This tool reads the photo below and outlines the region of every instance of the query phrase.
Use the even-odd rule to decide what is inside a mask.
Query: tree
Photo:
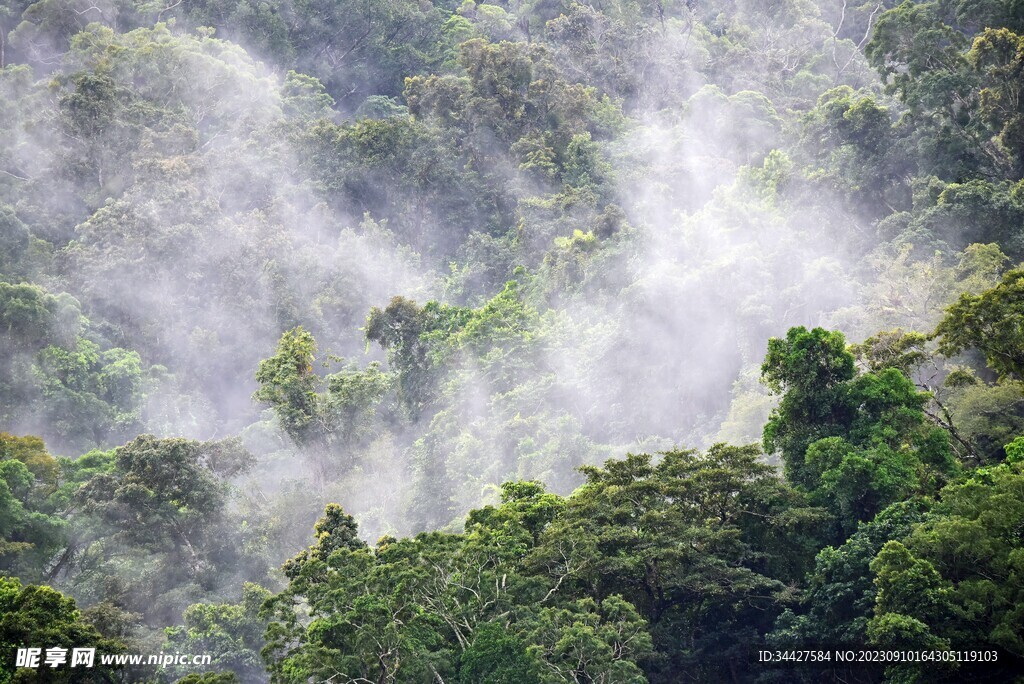
[[[562,509],[559,498],[545,493],[534,483],[508,483],[501,505],[470,513],[465,534],[422,533],[413,538],[382,537],[373,549],[357,538],[355,521],[335,505],[328,506],[317,526],[317,542],[284,565],[290,586],[266,603],[265,614],[271,619],[264,651],[273,682],[297,682],[338,672],[349,679],[388,682],[405,680],[541,684],[565,681],[644,682],[639,662],[651,651],[646,623],[633,606],[616,595],[597,600],[561,596],[545,577],[530,577],[520,562]],[[308,605],[309,620],[300,619]]]
[[[188,553],[193,571],[197,570],[200,562],[192,542],[200,535],[203,527],[215,520],[214,516],[225,506],[227,495],[226,487],[203,461],[204,454],[200,444],[182,439],[159,440],[145,434],[115,450],[115,474],[95,476],[81,488],[78,497],[84,508],[120,530],[118,534],[136,543],[153,546],[158,549],[170,545]]]
[[[147,384],[141,359],[137,352],[117,348],[101,351],[98,345],[80,337],[76,344],[67,348],[54,345],[48,346],[38,354],[33,369],[42,394],[42,415],[60,447],[81,450],[94,446],[107,446],[111,441],[125,439],[141,427],[141,406]]]
[[[910,195],[907,178],[911,169],[908,151],[904,147],[905,132],[893,125],[893,113],[872,95],[855,91],[847,85],[825,91],[818,99],[816,107],[807,113],[801,121],[804,147],[827,170],[825,180],[853,203],[854,210],[881,218],[891,214],[893,207],[901,209],[909,205]]]
[[[1024,386],[1021,382],[1005,380],[994,384],[986,383],[962,370],[960,371],[961,381],[957,381],[957,376],[952,374],[953,382],[947,380],[946,385],[950,386],[947,406],[951,421],[961,438],[969,443],[979,465],[991,465],[1006,459],[1004,447],[1019,435],[1024,434]]]
[[[998,665],[984,667],[984,671],[997,678],[1019,667],[1024,657],[1024,636],[1020,624],[1020,604],[1023,588],[1017,566],[1022,543],[1015,531],[1024,519],[1024,507],[1015,493],[1024,481],[1021,442],[1020,438],[1006,447],[1008,462],[975,470],[967,479],[945,486],[930,513],[914,526],[907,536],[888,542],[871,563],[877,589],[875,615],[867,625],[870,642],[880,648],[934,648],[955,650],[969,645],[999,650]],[[894,666],[890,675],[910,680],[946,676],[950,682],[973,677],[978,664],[965,663],[946,673],[913,664]]]
[[[17,351],[37,351],[51,342],[70,342],[79,331],[81,324],[80,304],[67,294],[52,295],[40,287],[28,284],[18,284],[0,283],[0,329],[3,333],[2,340],[8,354]]]
[[[1024,176],[1024,106],[1019,95],[1021,73],[1024,68],[1024,35],[1020,35],[1007,28],[986,27],[975,39],[966,57],[976,71],[982,75],[982,87],[979,92],[981,114],[994,134],[992,138],[997,150],[1005,160],[1006,176],[1018,180]]]
[[[925,518],[930,505],[925,500],[915,499],[890,505],[870,521],[860,525],[855,533],[840,546],[827,546],[818,552],[813,569],[807,574],[798,604],[786,609],[779,617],[773,630],[765,636],[771,649],[798,649],[826,644],[838,648],[855,650],[869,647],[868,624],[873,618],[878,589],[869,566],[887,542],[906,538],[916,524]],[[833,676],[844,681],[872,681],[880,674],[881,667],[843,664],[835,662]],[[805,682],[819,680],[824,676],[820,668],[800,672]],[[787,666],[782,673],[792,676],[794,669]]]
[[[350,679],[395,682],[398,672],[429,677],[430,669],[439,659],[428,654],[444,645],[439,631],[441,620],[422,604],[424,583],[430,576],[432,564],[442,560],[455,540],[439,535],[414,541],[381,540],[376,553],[355,536],[356,523],[337,506],[331,506],[317,526],[317,543],[284,565],[290,586],[267,604],[267,615],[271,620],[263,653],[268,663],[272,682],[295,682],[339,672]],[[311,621],[305,624],[299,621],[295,609],[299,601],[308,601]]]
[[[51,487],[56,484],[59,468],[57,461],[47,452],[44,442],[41,438],[34,436],[17,437],[5,432],[0,432],[0,460],[16,460],[23,463],[41,485]]]
[[[646,684],[647,679],[637,662],[651,654],[652,644],[646,622],[632,605],[618,596],[612,595],[599,603],[589,598],[581,599],[564,607],[541,608],[525,636],[530,645],[526,651],[539,659],[542,664],[540,682],[553,684],[568,681],[580,681],[602,683]]]
[[[846,395],[847,383],[855,377],[854,357],[845,350],[845,338],[839,333],[816,328],[812,332],[801,327],[789,329],[785,339],[772,338],[768,344],[768,351],[761,368],[762,380],[772,391],[783,395],[778,407],[773,412],[764,430],[764,446],[767,453],[781,452],[787,479],[798,485],[813,486],[813,474],[805,459],[806,449],[817,439],[837,435],[850,420],[851,407]]]
[[[41,439],[30,436],[19,438],[6,433],[0,433],[0,570],[27,578],[40,578],[55,553],[65,545],[66,523],[58,517],[47,499],[53,493],[58,481],[59,467],[57,461],[48,454]]]
[[[62,667],[50,672],[39,672],[39,681],[67,683],[111,683],[119,681],[116,666],[99,666],[99,654],[115,654],[124,652],[124,645],[116,640],[105,638],[90,624],[84,620],[74,601],[48,586],[23,585],[17,578],[0,577],[0,683],[26,681],[17,675],[14,666],[16,649],[28,647],[41,648],[65,648],[69,657],[73,648],[96,648],[96,663],[95,668],[78,668]]]
[[[1002,376],[1024,380],[1024,286],[1024,269],[1012,269],[1004,274],[1001,282],[994,287],[978,295],[964,294],[949,308],[933,334],[940,339],[939,350],[950,357],[969,348],[977,348],[983,353],[989,366]]]
[[[478,628],[469,647],[461,654],[459,664],[459,684],[537,684],[541,681],[539,663],[527,653],[527,642],[498,623],[485,623]]]
[[[29,248],[30,233],[27,227],[18,217],[13,208],[0,202],[0,279],[10,279],[23,274],[22,265]]]
[[[813,553],[802,536],[812,536],[821,519],[820,511],[809,510],[776,478],[771,467],[759,462],[756,447],[737,448],[719,444],[702,454],[691,451],[667,452],[656,464],[650,455],[632,455],[621,461],[608,461],[603,468],[585,467],[587,481],[567,502],[566,510],[548,525],[528,559],[529,567],[555,582],[549,596],[565,597],[584,596],[600,602],[619,594],[648,621],[658,659],[647,664],[647,674],[654,681],[669,681],[682,675],[711,680],[727,676],[743,663],[769,623],[786,603],[784,584],[767,573],[780,568],[765,561],[764,548]],[[805,559],[793,559],[798,568]]]
[[[217,604],[200,603],[188,607],[184,612],[182,626],[166,628],[166,649],[184,653],[198,653],[209,654],[220,670],[228,670],[217,675],[210,673],[202,675],[214,681],[199,679],[196,684],[229,684],[233,682],[267,682],[267,676],[259,653],[265,644],[263,637],[267,624],[258,615],[265,601],[270,598],[271,592],[253,583],[246,583],[242,590],[242,599],[239,603]],[[198,674],[188,676],[199,678]]]
[[[299,327],[281,334],[275,356],[260,362],[255,379],[261,386],[254,395],[255,400],[269,404],[274,410],[283,428],[301,446],[314,440],[318,432],[325,428],[320,419],[317,403],[317,389],[320,381],[313,368],[316,350],[315,340],[308,331]]]
[[[255,377],[260,386],[254,395],[255,399],[271,406],[285,431],[299,448],[309,453],[318,485],[322,487],[328,476],[352,468],[357,458],[356,449],[374,435],[377,427],[388,419],[388,408],[384,401],[392,387],[391,375],[380,370],[379,364],[371,363],[363,370],[350,365],[337,372],[321,378],[314,370],[316,343],[312,335],[300,326],[282,334],[274,357],[261,361]]]
[[[918,492],[935,492],[956,472],[957,464],[950,451],[948,433],[926,421],[924,409],[929,396],[919,391],[904,372],[890,364],[858,375],[842,335],[818,329],[791,328],[785,340],[771,339],[761,376],[773,391],[784,393],[778,408],[774,410],[764,431],[765,449],[781,451],[788,479],[812,492],[817,501],[829,507],[836,515],[842,533],[850,535],[861,521],[867,521],[887,506]]]
[[[247,557],[235,531],[241,524],[229,506],[231,488],[225,479],[247,471],[253,458],[236,439],[203,443],[182,439],[161,439],[145,434],[109,454],[106,466],[98,468],[68,498],[76,512],[64,561],[53,571],[62,570],[76,591],[142,614],[149,625],[167,625],[202,595],[219,592],[243,580],[262,580],[267,570],[259,558]],[[94,567],[94,572],[71,573],[76,566]]]
[[[433,301],[422,307],[402,297],[394,297],[385,309],[374,307],[367,317],[365,328],[366,340],[377,343],[388,352],[391,365],[397,371],[400,397],[414,419],[427,408],[436,390],[439,361],[443,358],[443,351],[431,352],[449,341],[445,338],[462,329],[471,314],[471,310],[460,307],[450,307]]]

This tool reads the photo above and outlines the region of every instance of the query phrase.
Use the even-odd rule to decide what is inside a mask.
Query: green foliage
[[[893,215],[884,222],[886,235],[890,232],[888,224],[893,224],[894,241],[899,244],[913,245],[919,256],[924,257],[934,250],[946,252],[963,249],[971,243],[997,244],[1015,259],[1024,255],[1017,227],[1024,216],[1024,205],[1014,183],[975,179],[957,183],[946,183],[930,177],[927,186],[916,199],[913,214]],[[906,219],[906,225],[899,225],[896,219],[901,216]]]
[[[0,465],[0,569],[6,572],[14,571],[26,577],[38,576],[52,554],[62,546],[64,526],[61,520],[39,511],[41,496],[34,486],[32,474],[24,464],[16,460],[1,460]]]
[[[313,77],[293,71],[288,71],[282,90],[282,104],[286,117],[308,121],[330,117],[332,108],[335,103],[333,98],[326,92],[322,83]]]
[[[855,649],[867,646],[867,625],[873,614],[878,588],[874,583],[869,566],[882,548],[889,540],[906,538],[914,524],[921,522],[929,506],[922,500],[912,500],[892,505],[858,528],[856,532],[839,547],[828,546],[818,552],[813,570],[808,573],[805,588],[798,607],[786,610],[779,618],[774,629],[767,637],[771,646],[794,647],[798,644],[830,644],[838,647]]]
[[[0,570],[26,578],[39,578],[52,557],[65,543],[66,523],[55,514],[49,500],[58,482],[59,467],[57,462],[46,450],[42,440],[34,436],[18,437],[0,432]]]
[[[15,578],[0,577],[0,683],[27,681],[14,669],[16,648],[30,646],[40,648],[65,648],[70,655],[72,648],[95,648],[97,653],[116,654],[124,651],[124,645],[116,640],[104,638],[93,626],[84,620],[74,600],[47,586],[24,585]],[[116,668],[100,668],[78,671],[65,667],[48,674],[46,681],[59,682],[116,682]]]
[[[437,535],[401,542],[382,539],[376,553],[362,543],[341,544],[328,555],[304,552],[289,565],[290,587],[267,605],[275,621],[269,626],[264,654],[270,664],[272,682],[303,681],[311,674],[332,671],[348,672],[350,677],[393,679],[398,670],[428,677],[444,653],[433,653],[444,641],[439,633],[443,620],[436,605],[425,604],[428,597],[442,600],[442,596],[430,592],[430,577],[444,578],[431,569],[448,563],[456,540]],[[292,603],[300,596],[308,602],[312,620],[306,627],[297,620]],[[320,541],[335,538],[327,517],[321,524]],[[342,523],[342,530],[350,529],[350,518]]]
[[[927,396],[919,392],[902,368],[908,361],[890,361],[875,370],[856,375],[853,355],[846,350],[843,335],[819,329],[791,328],[785,340],[771,339],[761,375],[772,390],[784,393],[781,401],[770,417],[764,431],[765,448],[780,451],[788,478],[807,489],[833,510],[844,533],[851,534],[859,522],[866,521],[889,505],[915,493],[933,493],[957,471],[957,464],[950,451],[947,433],[924,422]],[[922,337],[900,341],[900,345],[920,344]],[[878,345],[870,340],[864,347],[871,349]]]
[[[515,534],[519,532],[528,532],[534,544],[546,526],[564,511],[566,503],[563,498],[547,492],[541,483],[529,481],[504,482],[501,487],[501,503],[499,507],[488,506],[471,512],[467,519],[467,527],[481,525],[494,533],[500,530],[505,534]],[[521,551],[525,552],[530,543],[525,543]]]
[[[508,632],[502,625],[494,623],[485,623],[478,628],[471,643],[461,655],[459,663],[459,682],[464,684],[536,684],[541,681],[539,663],[527,654],[526,642],[516,634]]]
[[[994,667],[968,663],[944,665],[899,664],[885,668],[887,681],[957,681],[982,675],[1000,678],[1017,666],[1020,640],[1016,560],[1021,542],[1013,530],[1021,515],[1018,495],[1012,493],[1021,482],[1018,462],[980,469],[943,489],[936,502],[914,501],[893,505],[865,524],[839,548],[829,547],[820,552],[799,612],[783,614],[770,638],[774,646],[783,648],[802,643],[832,643],[853,649],[867,647],[891,649],[958,649],[969,645],[1000,650],[1000,663]],[[844,666],[833,664],[835,675],[845,677]],[[1016,445],[1007,445],[1007,453],[1016,453]]]
[[[1021,336],[1021,321],[1024,316],[1024,270],[1015,269],[1007,272],[998,285],[978,295],[965,294],[954,304],[947,309],[945,316],[936,329],[935,334],[940,337],[940,351],[948,355],[953,355],[969,348],[977,348],[983,353],[989,366],[1001,375],[1020,380],[1024,378],[1024,340]]]
[[[195,604],[185,609],[182,626],[166,628],[166,649],[183,653],[208,654],[219,669],[227,672],[188,675],[178,682],[189,681],[189,676],[195,684],[230,684],[234,682],[255,682],[266,681],[266,674],[259,654],[264,645],[263,636],[267,624],[258,617],[262,605],[271,596],[269,591],[257,585],[248,583],[243,586],[241,602],[236,604]]]
[[[801,123],[803,143],[822,167],[814,177],[839,191],[840,196],[852,200],[857,211],[881,218],[894,207],[907,207],[909,196],[905,181],[908,164],[901,130],[894,125],[892,112],[872,93],[854,91],[850,86],[841,86],[824,92],[818,99],[816,107],[808,112]]]
[[[1006,28],[986,28],[974,40],[967,58],[981,78],[982,86],[978,93],[980,114],[994,135],[992,139],[1010,174],[1018,178],[1024,173],[1024,155],[1021,151],[1024,146],[1024,107],[1017,96],[1021,71],[1024,67],[1024,37]]]
[[[867,339],[863,343],[851,346],[850,351],[874,373],[886,368],[894,368],[907,377],[912,377],[914,373],[928,358],[928,352],[924,349],[928,338],[920,333],[898,330],[881,332]]]
[[[958,181],[966,176],[991,174],[1019,181],[1024,169],[1015,142],[1020,123],[1020,109],[1008,95],[1020,57],[1017,46],[1020,40],[1010,4],[993,12],[983,3],[962,4],[955,12],[948,11],[941,2],[918,3],[907,1],[881,14],[865,51],[867,58],[886,80],[890,91],[896,93],[907,106],[913,123],[921,125],[914,135],[923,141],[929,170],[942,170],[947,178]]]
[[[351,468],[355,460],[350,451],[363,444],[374,435],[381,421],[377,413],[386,408],[383,404],[392,387],[391,375],[380,370],[379,364],[372,363],[362,371],[351,365],[338,372],[321,378],[314,370],[316,342],[310,333],[300,327],[282,334],[275,356],[261,361],[255,377],[260,386],[253,399],[270,405],[284,430],[297,446],[309,453],[314,471],[321,484],[328,475]]]
[[[315,392],[318,382],[313,366],[316,344],[311,334],[300,327],[282,334],[275,356],[261,362],[256,375],[260,388],[254,395],[254,399],[271,405],[282,425],[292,438],[301,443],[310,439],[309,434],[315,427]]]
[[[151,436],[142,436],[115,451],[115,475],[96,475],[80,491],[78,496],[86,510],[118,528],[122,528],[120,533],[138,543],[152,543],[158,546],[172,540],[192,549],[187,536],[212,518],[211,513],[224,506],[226,492],[205,463],[203,451],[198,443],[181,440],[158,440]]]
[[[58,465],[56,461],[46,450],[43,440],[34,436],[17,437],[8,433],[0,433],[0,460],[16,460],[22,462],[37,480],[45,486],[52,486],[56,483],[58,472]]]
[[[572,679],[646,682],[636,662],[650,654],[651,644],[645,621],[634,607],[620,597],[564,599],[557,593],[561,584],[533,574],[521,564],[525,555],[565,509],[563,502],[534,483],[510,483],[505,486],[502,505],[471,513],[464,535],[422,534],[412,539],[382,538],[373,549],[356,539],[354,520],[332,504],[317,526],[318,542],[285,565],[290,587],[266,603],[266,610],[274,619],[267,631],[268,647],[264,650],[274,681],[292,681],[332,669],[360,677],[394,679],[399,671],[425,677],[447,677],[466,682],[554,682]],[[308,602],[312,619],[305,627],[294,608],[298,599]]]
[[[570,681],[613,681],[631,684],[644,684],[648,680],[635,661],[650,654],[652,646],[646,623],[633,606],[618,596],[611,595],[599,604],[594,599],[586,598],[569,604],[564,608],[544,608],[539,612],[525,637],[531,644],[526,651],[544,664],[544,673],[539,681],[547,683]]]
[[[813,477],[805,461],[804,454],[812,442],[835,433],[850,419],[845,413],[845,388],[855,374],[854,357],[845,350],[845,339],[841,333],[829,332],[819,328],[809,331],[803,328],[790,328],[785,339],[774,338],[769,341],[767,354],[761,370],[763,381],[774,393],[783,393],[782,400],[765,427],[764,445],[767,452],[781,451],[788,479],[805,487],[813,484]]]
[[[79,302],[67,294],[53,295],[35,285],[0,283],[0,323],[5,329],[0,335],[0,346],[6,353],[0,364],[0,384],[7,392],[0,404],[0,413],[9,421],[21,420],[36,425],[61,450],[80,450],[125,438],[140,428],[141,408],[148,385],[148,374],[138,353],[117,347],[104,348],[84,335],[90,322],[82,315]]]
[[[931,649],[948,647],[948,643],[936,638],[928,633],[928,622],[955,618],[949,599],[950,590],[932,564],[925,560],[915,558],[905,546],[897,541],[888,541],[872,562],[871,570],[876,576],[875,582],[878,588],[876,603],[876,616],[869,622],[867,632],[870,640],[874,643],[891,647]]]
[[[1020,574],[1021,540],[1014,531],[1020,525],[1024,512],[1017,494],[1023,480],[1018,462],[980,469],[962,482],[947,486],[930,514],[902,541],[889,541],[871,564],[878,590],[874,617],[867,628],[871,642],[885,648],[958,648],[965,644],[982,644],[1007,654],[1008,662],[1000,662],[999,672],[1012,670],[1019,661],[1024,635],[1020,628]],[[906,678],[932,676],[918,665],[894,666],[894,673]],[[971,677],[971,665],[964,665],[951,678]]]
[[[0,574],[52,584],[88,607],[81,613],[49,588],[4,586],[39,605],[1,609],[3,629],[95,629],[131,650],[211,652],[216,672],[95,672],[95,680],[452,682],[921,681],[981,678],[972,666],[755,670],[751,652],[767,647],[999,648],[1001,676],[1019,670],[1021,406],[1020,269],[1003,272],[1024,257],[1024,111],[1019,100],[1024,28],[1021,0],[848,2],[348,0],[7,0],[0,7],[0,411],[0,436]],[[752,439],[765,420],[762,455],[753,446],[670,447]],[[766,337],[808,320],[845,332],[794,327],[770,344],[755,383]],[[246,440],[158,439],[145,433]]]
[[[139,429],[141,416],[139,411],[144,387],[143,367],[138,353],[117,348],[101,352],[97,344],[80,338],[75,349],[50,346],[40,351],[34,372],[40,384],[46,408],[44,416],[50,427],[63,441],[81,445],[107,443],[112,439],[122,438]],[[88,435],[87,442],[77,436]]]
[[[240,3],[205,0],[184,9],[186,16],[196,24],[214,26],[239,43],[260,45],[274,58],[290,61],[300,71],[319,78],[333,96],[353,109],[365,96],[380,93],[394,96],[400,89],[402,76],[421,72],[438,65],[445,46],[441,29],[446,13],[432,5],[393,0],[368,4],[354,0],[332,3],[304,0],[298,2]]]
[[[389,353],[389,362],[398,371],[399,388],[403,402],[415,418],[425,411],[436,398],[443,368],[456,366],[461,357],[479,361],[484,376],[498,387],[508,390],[516,378],[516,371],[529,361],[539,317],[537,312],[525,301],[515,281],[508,281],[503,290],[477,309],[428,302],[422,307],[402,297],[395,297],[385,309],[372,308],[366,322],[365,332],[367,341],[376,342]]]
[[[712,679],[742,662],[757,640],[758,625],[777,614],[786,601],[782,577],[802,573],[801,549],[812,554],[814,547],[809,542],[821,520],[820,511],[811,510],[758,459],[757,449],[717,445],[703,455],[692,452],[668,452],[655,464],[647,455],[636,455],[585,471],[589,481],[570,498],[565,512],[548,525],[528,563],[553,579],[557,592],[580,593],[597,599],[617,593],[632,604],[650,624],[654,647],[662,658],[647,671],[667,679],[686,672],[695,677]],[[785,548],[790,564],[768,564],[757,549]]]
[[[949,393],[948,404],[956,428],[963,437],[971,443],[982,464],[997,463],[1005,458],[1004,446],[1019,435],[1024,434],[1024,406],[1022,402],[1024,387],[1020,382],[1006,381],[991,385],[981,382],[972,377],[970,383],[951,389]]]
[[[431,362],[428,343],[424,336],[434,318],[442,330],[448,330],[466,316],[463,311],[433,303],[421,309],[416,303],[396,296],[385,309],[372,308],[366,322],[365,333],[368,342],[376,342],[389,353],[392,364],[398,373],[402,401],[414,416],[421,411],[429,400],[432,391]]]
[[[71,340],[81,324],[78,302],[69,296],[53,296],[41,288],[27,284],[14,285],[0,282],[0,325],[3,329],[5,346],[10,354],[16,349],[26,351],[37,351],[50,339],[67,340],[70,334]]]
[[[236,533],[239,523],[230,507],[231,489],[224,479],[247,471],[253,459],[237,440],[203,443],[182,439],[158,439],[145,434],[107,454],[90,454],[70,464],[68,505],[79,511],[70,530],[70,542],[50,574],[66,573],[77,595],[113,602],[120,607],[141,614],[149,625],[170,625],[187,605],[208,594],[217,597],[237,582],[263,579],[267,570],[259,557],[246,556]],[[82,572],[83,567],[95,568],[95,572]]]

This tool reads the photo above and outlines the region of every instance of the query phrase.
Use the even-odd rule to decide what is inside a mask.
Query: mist
[[[0,432],[41,438],[56,475],[36,473],[40,514],[53,515],[52,538],[21,576],[51,583],[154,648],[194,603],[240,601],[245,581],[279,592],[331,535],[313,527],[332,503],[359,522],[350,548],[425,532],[462,533],[470,511],[509,504],[503,483],[531,481],[567,498],[611,458],[761,445],[781,395],[760,382],[768,341],[798,327],[841,330],[852,345],[885,330],[932,331],[957,295],[991,288],[1019,255],[1020,179],[984,180],[1011,166],[1004,137],[921,137],[911,123],[928,120],[880,55],[897,49],[872,35],[893,2],[852,8],[844,2],[689,1],[299,2],[16,2],[0,3]],[[138,500],[112,483],[139,482],[172,503],[187,500],[177,475],[158,478],[161,452],[204,486],[210,503],[201,522],[186,505],[176,528],[135,515],[171,540],[151,548],[119,529]],[[980,398],[952,393],[952,416]],[[941,169],[952,156],[971,173]],[[782,465],[770,447],[756,462]],[[862,349],[858,369],[875,363]]]
[[[401,531],[458,520],[507,478],[538,478],[565,493],[581,481],[572,470],[637,448],[708,447],[729,420],[731,436],[757,442],[768,402],[738,426],[729,406],[750,398],[740,379],[756,374],[764,340],[796,324],[815,326],[859,297],[849,275],[866,249],[846,234],[867,221],[843,212],[820,212],[789,192],[793,161],[775,150],[791,135],[778,108],[800,102],[799,94],[786,92],[777,105],[760,93],[778,91],[774,70],[745,72],[743,82],[708,85],[713,36],[694,31],[694,14],[669,16],[658,33],[630,36],[636,74],[606,83],[631,84],[626,97],[597,103],[605,120],[585,143],[597,189],[575,196],[548,174],[531,173],[505,144],[500,130],[473,129],[475,177],[500,178],[497,195],[459,200],[465,171],[454,167],[409,186],[394,174],[403,154],[376,164],[358,178],[316,162],[334,135],[408,117],[402,108],[375,121],[340,105],[317,80],[288,73],[233,29],[238,46],[182,19],[120,35],[94,23],[74,37],[57,73],[58,89],[27,85],[24,73],[7,75],[8,87],[29,88],[17,101],[46,103],[45,127],[9,126],[5,135],[13,169],[38,164],[31,180],[4,179],[11,191],[63,188],[33,209],[61,218],[46,237],[59,266],[58,278],[41,282],[76,298],[90,323],[84,335],[104,348],[138,349],[142,378],[126,409],[133,419],[101,436],[72,436],[55,428],[43,407],[12,415],[14,430],[41,434],[59,454],[115,446],[135,431],[205,440],[277,430],[252,398],[257,363],[271,355],[280,334],[300,324],[313,333],[324,357],[339,355],[362,365],[385,357],[360,331],[368,311],[395,296],[454,305],[479,305],[496,295],[519,263],[548,277],[561,257],[579,260],[575,271],[527,288],[527,303],[544,320],[537,355],[520,374],[518,394],[537,393],[529,402],[488,381],[468,362],[457,364],[445,396],[455,398],[362,444],[352,483],[336,483],[350,512],[380,516],[380,530]],[[559,78],[582,78],[610,41],[603,35],[609,19],[584,5],[548,28]],[[450,503],[411,522],[398,506],[377,506],[386,490],[408,499],[425,460],[443,460]],[[765,35],[787,35],[797,53],[825,35],[825,23],[809,28],[751,8],[766,20]],[[252,451],[303,462],[302,446],[247,436]],[[500,21],[470,14],[491,39],[523,39],[526,35]],[[562,46],[568,25],[582,26],[595,41],[586,56]],[[607,227],[595,254],[572,242],[575,230],[590,236],[602,219]],[[435,123],[454,112],[420,107],[410,126]],[[837,82],[878,87],[859,67]],[[438,440],[461,443],[450,458],[425,445]],[[143,102],[165,109],[155,120],[133,109]],[[276,467],[267,463],[262,486],[274,488]],[[538,443],[560,456],[528,457]],[[87,164],[89,173],[69,173],[67,164]],[[479,277],[460,276],[459,267],[484,271]],[[513,227],[518,237],[509,243],[500,233]],[[493,212],[519,204],[512,216]],[[131,52],[146,47],[145,64]]]

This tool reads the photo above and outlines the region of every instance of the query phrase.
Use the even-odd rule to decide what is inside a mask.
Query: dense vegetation
[[[1024,10],[1021,0],[879,0],[855,6],[845,0],[0,0],[0,682],[603,684],[693,682],[889,682],[1012,681],[1024,670]],[[182,666],[17,670],[17,647],[95,647],[101,653],[210,653],[208,673]],[[998,663],[758,664],[757,651],[815,648],[998,652]]]

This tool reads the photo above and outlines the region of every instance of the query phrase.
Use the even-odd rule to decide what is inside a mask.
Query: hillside
[[[1024,666],[1024,3],[1019,0],[880,0],[854,6],[843,0],[0,0],[0,682],[367,683],[918,682],[1011,681]],[[17,648],[93,646],[101,653],[210,653],[210,666],[15,668]],[[758,652],[812,649],[948,654],[898,663],[759,663]]]

